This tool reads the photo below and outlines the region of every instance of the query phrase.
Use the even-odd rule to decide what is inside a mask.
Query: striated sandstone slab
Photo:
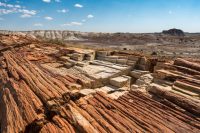
[[[177,64],[172,61],[165,67],[161,65],[162,70],[156,70],[153,78],[151,74],[142,75],[139,79],[142,83],[137,86],[132,83],[132,90],[130,90],[130,81],[128,77],[123,75],[128,75],[134,67],[132,66],[117,64],[105,61],[93,60],[95,51],[75,48],[69,48],[58,46],[52,46],[51,44],[39,42],[32,45],[26,44],[26,42],[32,43],[25,38],[21,40],[20,45],[15,45],[11,48],[7,47],[1,51],[0,60],[0,132],[5,133],[27,133],[31,132],[52,133],[80,133],[85,132],[89,133],[100,132],[120,133],[145,132],[165,132],[169,133],[180,132],[186,132],[195,133],[200,132],[200,103],[198,97],[189,96],[194,93],[198,94],[200,86],[199,70],[194,67],[189,67],[194,63],[198,64],[198,61],[189,61],[189,65]],[[107,51],[103,51],[107,58],[112,54],[112,59],[132,60],[137,65],[141,66],[149,71],[156,63],[149,58],[128,53]],[[84,55],[83,61],[79,62],[67,58],[62,60],[62,57],[74,55],[74,53]],[[119,86],[117,87],[105,85],[111,79],[116,81]],[[9,45],[20,40],[19,38],[10,36],[11,43]],[[65,63],[74,63],[69,69],[65,67]],[[54,38],[58,38],[61,34],[56,31]],[[122,83],[128,84],[128,87],[119,87]],[[86,60],[87,55],[91,55],[90,62]],[[4,38],[9,42],[9,36]],[[51,36],[48,32],[46,36]],[[145,91],[140,91],[143,87]],[[87,63],[81,66],[85,62]]]
[[[130,87],[131,77],[126,76],[122,75],[123,76],[112,78],[110,80],[110,84],[116,87],[120,87],[118,88],[125,87]]]

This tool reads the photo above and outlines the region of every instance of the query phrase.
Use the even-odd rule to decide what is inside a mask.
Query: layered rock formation
[[[109,44],[119,45],[124,44],[133,45],[138,44],[136,45],[147,44],[151,45],[156,44],[180,44],[178,43],[185,44],[199,42],[199,34],[191,34],[187,33],[185,37],[183,31],[176,29],[171,29],[169,30],[164,31],[161,33],[143,33],[139,34],[133,33],[111,33],[91,32],[81,32],[77,31],[59,30],[45,30],[25,31],[11,31],[1,30],[0,33],[3,34],[11,34],[13,35],[18,34],[35,37],[38,38],[45,40],[52,40],[64,42],[85,42]]]
[[[199,94],[200,86],[199,77],[200,73],[199,60],[183,59],[177,59],[173,61],[166,60],[161,62],[157,59],[138,54],[130,53],[126,53],[119,51],[99,51],[84,49],[64,47],[41,42],[29,36],[23,35],[14,35],[7,36],[1,35],[1,43],[0,68],[0,132],[5,133],[16,133],[23,132],[28,133],[47,132],[52,133],[85,132],[89,133],[100,132],[131,132],[188,132],[195,133],[200,132],[200,105]]]

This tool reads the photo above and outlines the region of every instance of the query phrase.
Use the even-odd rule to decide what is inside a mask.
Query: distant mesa
[[[185,35],[183,31],[179,29],[174,29],[176,28],[173,29],[165,30],[164,29],[162,33],[167,35],[178,36],[184,36]]]

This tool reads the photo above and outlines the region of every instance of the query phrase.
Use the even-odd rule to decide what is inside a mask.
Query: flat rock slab
[[[129,92],[127,91],[117,91],[115,92],[107,95],[107,96],[112,99],[117,99],[121,96],[122,96],[127,93]]]
[[[121,76],[119,77],[111,78],[110,81],[111,86],[112,85],[120,88],[126,86],[130,86],[130,81],[131,77],[127,76]]]
[[[94,90],[99,91],[107,94],[107,93],[115,90],[118,89],[112,86],[105,86],[100,88],[98,88]]]
[[[96,90],[92,89],[83,89],[79,91],[79,93],[85,96],[92,94],[96,92]]]

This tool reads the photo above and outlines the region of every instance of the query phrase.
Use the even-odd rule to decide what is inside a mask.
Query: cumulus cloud
[[[14,13],[17,11],[15,10],[4,9],[0,9],[0,15],[4,15]]]
[[[21,6],[19,5],[8,4],[6,3],[0,2],[0,7],[13,8],[21,8]]]
[[[12,8],[14,7],[14,5],[8,4],[7,3],[7,7]]]
[[[94,16],[90,14],[86,17],[89,18],[93,18]]]
[[[38,27],[42,27],[44,25],[40,23],[35,23],[34,26]]]
[[[34,10],[21,9],[17,10],[21,13],[26,14],[32,15],[36,15],[36,11]]]
[[[75,25],[80,26],[83,24],[79,22],[71,22],[71,25]]]
[[[21,6],[19,5],[15,5],[15,8],[21,8]]]
[[[19,5],[14,5],[1,2],[0,3],[0,7],[4,7],[6,9],[0,9],[0,15],[3,15],[15,13],[21,13],[21,16],[19,17],[26,18],[31,17],[35,15],[36,15],[37,12],[34,10],[29,10],[24,7],[23,7]]]
[[[54,18],[48,16],[44,17],[45,19],[51,21],[49,20],[54,20],[52,19]]]
[[[32,15],[28,14],[24,14],[19,17],[24,18],[28,18],[32,17]]]
[[[84,24],[80,22],[70,22],[72,23],[68,23],[61,25],[64,26],[80,26]]]
[[[20,17],[23,18],[29,18],[35,15],[36,15],[36,11],[34,10],[20,9],[19,8],[18,12],[23,13]]]
[[[67,13],[69,11],[65,9],[61,9],[63,10],[57,10],[57,12],[62,13]]]
[[[7,7],[7,4],[5,3],[0,2],[0,6],[5,7]]]
[[[52,1],[50,0],[41,0],[46,3],[50,3]]]
[[[77,4],[74,5],[74,7],[81,8],[84,6],[82,5],[77,3]]]

